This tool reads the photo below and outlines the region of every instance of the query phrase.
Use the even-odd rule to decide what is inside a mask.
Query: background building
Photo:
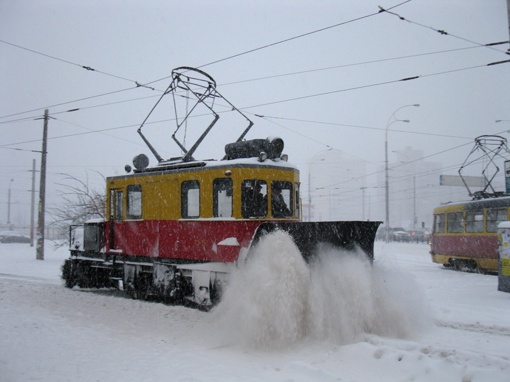
[[[372,164],[360,159],[348,157],[340,151],[331,149],[319,152],[310,159],[308,174],[302,173],[302,196],[304,220],[320,221],[337,220],[385,220],[385,175],[383,162]],[[448,173],[452,175],[457,175],[457,168],[445,167],[442,163],[426,160],[423,150],[416,150],[409,146],[404,149],[391,152],[389,159],[389,180],[390,226],[407,229],[432,227],[432,213],[434,208],[444,203],[471,199],[463,186],[440,186],[440,175]],[[501,174],[502,180],[505,174]]]

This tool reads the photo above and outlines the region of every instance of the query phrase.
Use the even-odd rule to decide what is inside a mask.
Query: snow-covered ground
[[[347,257],[340,261],[327,259],[311,273],[292,257],[293,249],[286,244],[267,245],[251,269],[246,269],[234,276],[223,302],[212,312],[208,313],[182,307],[132,300],[113,290],[70,290],[63,287],[59,278],[61,262],[68,256],[65,247],[55,250],[51,242],[47,242],[44,261],[35,260],[35,249],[23,244],[0,244],[0,380],[4,382],[17,381],[384,381],[510,381],[510,294],[497,292],[497,276],[453,272],[431,262],[427,245],[376,242],[374,267]]]

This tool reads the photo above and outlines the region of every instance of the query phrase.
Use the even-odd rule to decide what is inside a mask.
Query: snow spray
[[[385,269],[379,269],[372,265],[363,253],[350,253],[326,246],[320,249],[316,260],[308,266],[291,237],[286,232],[276,231],[264,237],[246,263],[233,273],[220,303],[213,311],[213,320],[220,330],[223,341],[232,342],[248,347],[268,349],[282,348],[306,339],[329,340],[339,344],[351,343],[361,339],[365,333],[403,338],[418,330],[424,319],[424,310],[417,295],[411,292],[414,288],[403,278]]]

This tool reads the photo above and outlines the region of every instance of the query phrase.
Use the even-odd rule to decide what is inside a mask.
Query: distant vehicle
[[[431,248],[432,262],[459,270],[486,273],[497,273],[499,264],[498,253],[498,235],[497,231],[498,223],[510,220],[510,194],[496,190],[492,183],[501,167],[495,161],[510,156],[510,151],[507,146],[507,139],[496,135],[483,135],[475,138],[475,145],[462,165],[458,172],[472,200],[468,201],[445,204],[434,209],[433,214],[433,229],[430,242]],[[482,176],[485,185],[482,190],[474,191],[461,173],[468,166],[473,165],[483,164]]]
[[[430,241],[430,233],[428,230],[424,229],[417,229],[409,231],[410,238],[409,236],[410,242],[426,243]]]
[[[389,241],[408,241],[407,238],[409,236],[407,232],[404,228],[399,227],[395,227],[393,228],[389,228],[388,237]],[[386,240],[386,233],[388,229],[384,227],[381,227],[377,232],[376,239],[381,240]]]
[[[500,222],[508,221],[510,217],[510,197],[498,197],[450,204],[434,208],[434,224],[431,239],[431,252],[433,262],[460,270],[487,272],[498,272],[498,246],[497,227]]]
[[[407,242],[411,240],[410,233],[404,230],[396,230],[391,233],[391,237],[389,238],[393,241],[402,242]]]
[[[0,232],[0,243],[30,243],[30,238],[17,231],[4,231]]]

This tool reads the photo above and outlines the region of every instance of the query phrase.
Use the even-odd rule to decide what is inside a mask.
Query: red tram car
[[[452,267],[462,270],[477,270],[483,272],[498,272],[498,248],[497,227],[499,223],[509,219],[510,197],[496,197],[492,198],[474,200],[465,202],[448,204],[434,209],[434,224],[431,239],[431,252],[433,262],[442,264],[446,267]]]

